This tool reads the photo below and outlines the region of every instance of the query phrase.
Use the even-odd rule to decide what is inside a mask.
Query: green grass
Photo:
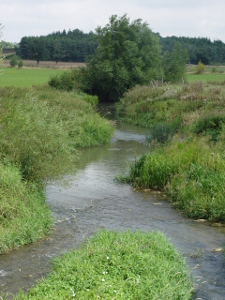
[[[40,68],[41,69],[35,68],[25,68],[19,69],[17,67],[13,68],[2,68],[2,69],[4,73],[0,77],[0,87],[10,86],[19,87],[30,87],[34,85],[40,85],[48,82],[50,76],[54,76],[63,72],[63,70],[46,69]]]
[[[178,138],[173,140],[163,148],[154,150],[143,156],[132,165],[130,169],[130,173],[128,177],[123,179],[133,183],[136,187],[145,188],[162,189],[166,194],[175,207],[183,211],[188,217],[209,219],[211,221],[225,222],[225,169],[224,146],[224,135],[219,142],[211,144],[206,138],[189,137],[182,141]]]
[[[35,286],[31,289],[27,295],[22,292],[15,298],[20,300],[29,299],[37,300],[50,299],[54,300],[75,299],[83,300],[92,299],[116,299],[125,300],[140,299],[144,300],[155,299],[179,299],[186,300],[191,299],[193,288],[193,283],[190,279],[184,259],[180,255],[161,233],[157,232],[148,233],[136,232],[115,232],[103,231],[88,240],[77,250],[71,251],[63,255],[63,257],[56,259],[52,271],[47,278],[43,279]]]
[[[0,240],[0,253],[5,252],[24,244],[30,243],[46,233],[51,223],[51,218],[45,202],[45,198],[41,191],[43,187],[39,184],[51,179],[61,179],[64,174],[74,173],[81,149],[105,143],[109,141],[113,133],[113,127],[107,120],[99,116],[96,110],[97,98],[82,93],[70,92],[60,92],[47,86],[37,86],[39,87],[25,88],[6,87],[0,89],[0,165],[3,169],[10,165],[13,169],[5,173],[0,194],[0,221],[5,221],[0,226],[1,233]],[[4,182],[11,182],[5,187]]]
[[[29,243],[34,242],[45,235],[49,231],[52,226],[52,221],[50,209],[46,205],[45,200],[45,196],[41,190],[43,190],[35,184],[23,181],[21,175],[16,167],[9,165],[3,166],[5,165],[0,164],[0,198],[1,202],[0,209],[0,254],[7,252],[10,250]]]
[[[201,82],[214,81],[225,81],[225,74],[223,73],[221,74],[187,74],[186,77],[188,82],[203,81]]]
[[[117,105],[117,110],[121,119],[127,122],[148,127],[149,131],[148,141],[152,144],[152,151],[139,160],[132,166],[128,180],[141,188],[163,189],[176,207],[181,210],[189,217],[210,219],[208,220],[225,222],[225,161],[224,157],[225,125],[225,86],[224,81],[214,81],[210,82],[196,82],[183,85],[172,85],[160,87],[145,86],[135,88],[127,92]],[[164,149],[153,151],[155,147],[159,147],[158,143],[165,144]],[[175,134],[179,136],[178,140],[171,139]],[[122,182],[127,179],[118,177]],[[198,77],[203,75],[193,75]],[[182,142],[178,142],[179,138]]]

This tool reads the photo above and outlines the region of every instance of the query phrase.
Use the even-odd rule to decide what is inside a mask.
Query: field
[[[225,73],[221,73],[213,74],[209,73],[203,74],[199,74],[189,73],[188,72],[187,77],[188,82],[203,81],[201,82],[214,81],[224,81],[225,79]]]
[[[85,63],[77,62],[58,62],[57,65],[55,61],[40,61],[39,64],[39,68],[46,68],[63,69],[68,69],[77,67],[81,67],[86,65]],[[25,68],[26,67],[32,67],[36,68],[37,66],[37,61],[33,60],[23,60]],[[4,67],[9,67],[10,65],[10,60],[5,59],[2,65]],[[8,57],[8,54],[7,55]]]
[[[10,86],[19,87],[30,87],[34,85],[40,85],[45,83],[49,80],[50,76],[54,76],[63,72],[64,71],[59,69],[35,68],[34,69],[28,68],[24,68],[20,69],[16,68],[3,68],[4,73],[3,74],[0,78],[0,87]]]

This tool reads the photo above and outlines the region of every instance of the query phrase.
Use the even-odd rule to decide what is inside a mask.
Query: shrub
[[[218,70],[215,66],[213,67],[212,68],[211,72],[213,73],[217,73],[218,71]]]
[[[196,67],[196,73],[199,74],[200,74],[204,73],[205,69],[205,65],[201,62],[201,59]]]
[[[23,65],[23,60],[20,59],[18,63],[18,68],[22,68],[24,64]]]
[[[15,55],[11,58],[10,63],[10,65],[11,67],[15,67],[17,64],[17,57]]]

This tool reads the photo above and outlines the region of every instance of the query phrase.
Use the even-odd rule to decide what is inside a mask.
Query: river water
[[[39,279],[49,272],[53,258],[60,255],[65,251],[78,246],[82,240],[100,229],[121,230],[139,230],[146,231],[159,230],[163,232],[170,241],[185,257],[191,273],[195,278],[195,292],[192,299],[217,300],[225,300],[225,265],[223,254],[214,250],[225,246],[225,227],[213,227],[208,224],[195,221],[184,217],[177,211],[173,209],[162,193],[155,191],[134,191],[132,186],[117,183],[114,179],[116,175],[127,171],[127,164],[150,149],[145,144],[146,130],[130,125],[117,122],[115,133],[110,144],[83,151],[76,176],[66,176],[70,183],[65,187],[52,182],[48,184],[46,188],[47,200],[52,210],[55,220],[55,225],[51,234],[46,238],[36,243],[21,248],[8,254],[0,256],[0,294],[8,294],[9,299],[21,289],[26,291]],[[113,113],[110,118],[114,119]]]

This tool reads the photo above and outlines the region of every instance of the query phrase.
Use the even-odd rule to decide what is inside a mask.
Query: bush
[[[23,60],[20,59],[18,63],[18,68],[22,68],[24,64],[23,65]]]
[[[17,57],[15,55],[11,58],[10,63],[10,65],[11,67],[15,67],[17,64]]]
[[[80,90],[84,91],[88,90],[87,85],[87,83],[85,77],[85,69],[83,68],[77,68],[73,69],[69,70],[71,71],[66,71],[59,75],[54,76],[50,77],[50,79],[48,83],[50,86],[55,88],[59,90],[67,90],[65,91]]]
[[[211,73],[212,72],[213,73],[217,73],[218,71],[219,70],[215,67],[212,67]]]
[[[200,74],[204,73],[205,69],[205,65],[201,62],[201,59],[196,67],[196,73],[199,74]]]

